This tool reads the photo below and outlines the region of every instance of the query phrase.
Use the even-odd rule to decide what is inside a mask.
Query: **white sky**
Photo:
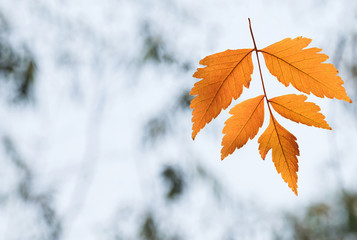
[[[355,117],[348,112],[341,101],[308,97],[320,105],[333,131],[312,128],[282,120],[281,124],[297,137],[300,148],[299,197],[295,196],[277,173],[270,156],[264,161],[259,157],[257,139],[268,124],[268,117],[256,138],[221,162],[220,155],[221,132],[228,115],[229,108],[200,132],[195,141],[191,141],[191,115],[184,113],[173,115],[175,128],[153,149],[143,149],[141,140],[144,125],[148,120],[169,108],[174,108],[175,98],[182,90],[191,88],[196,80],[191,77],[194,70],[185,72],[171,65],[139,64],[138,59],[143,55],[141,26],[144,21],[150,24],[154,33],[161,35],[171,53],[180,61],[193,63],[196,69],[200,58],[227,49],[252,48],[247,18],[250,16],[258,48],[262,48],[287,37],[305,36],[313,39],[311,46],[323,48],[323,52],[332,57],[335,52],[339,36],[351,36],[357,32],[356,25],[357,2],[325,0],[307,1],[262,0],[246,1],[225,0],[221,1],[113,1],[70,1],[0,0],[0,10],[11,25],[11,39],[14,47],[26,43],[34,54],[39,69],[36,87],[36,105],[27,109],[10,107],[3,100],[0,107],[0,132],[13,138],[21,153],[36,172],[36,188],[40,191],[44,189],[55,189],[55,206],[69,230],[65,230],[63,239],[98,239],[106,225],[121,206],[136,206],[140,209],[150,206],[158,210],[164,204],[157,197],[163,190],[157,179],[163,163],[183,164],[187,170],[194,167],[197,162],[205,165],[220,180],[231,195],[240,203],[253,203],[269,212],[300,208],[310,202],[330,197],[336,186],[335,169],[331,168],[332,155],[338,156],[345,186],[355,190],[357,143],[355,139],[357,131]],[[198,230],[208,228],[201,221],[200,215],[212,204],[206,189],[195,185],[182,202],[168,209],[174,216],[172,222],[181,222],[189,239],[201,239]],[[0,210],[0,238],[5,239],[21,218],[18,214],[19,204],[10,200]],[[262,67],[269,97],[298,92],[292,88],[284,88]],[[10,166],[0,170],[0,188],[3,193],[10,193],[17,180]],[[253,60],[255,68],[250,89],[246,89],[238,102],[262,93],[255,56]],[[215,226],[214,218],[229,223],[231,215],[213,208],[207,214],[207,226]],[[350,74],[347,67],[341,67],[340,74],[346,83],[347,93],[352,97],[353,93]],[[224,229],[218,226],[208,231],[204,239],[219,239]],[[159,211],[164,219],[168,211]],[[0,160],[0,164],[7,166],[5,160]],[[193,214],[188,220],[187,213]],[[263,237],[255,234],[256,239]]]

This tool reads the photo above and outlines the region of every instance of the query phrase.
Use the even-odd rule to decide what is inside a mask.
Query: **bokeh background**
[[[277,173],[269,155],[264,162],[260,157],[256,138],[221,162],[220,147],[224,122],[229,116],[227,109],[199,133],[195,141],[191,139],[190,89],[196,80],[191,77],[202,57],[228,49],[253,48],[247,18],[251,18],[258,48],[263,48],[284,38],[302,36],[312,38],[311,46],[319,47],[330,56],[329,62],[335,64],[344,80],[348,95],[356,103],[357,87],[357,1],[353,0],[249,0],[193,1],[187,0],[0,0],[0,240],[71,240],[86,239],[123,240],[249,239],[350,240],[357,239],[357,106],[340,101],[309,96],[309,100],[320,105],[333,131],[309,127],[279,118],[279,122],[297,137],[301,153],[299,160],[299,197],[295,196]],[[298,92],[293,87],[285,88],[262,66],[269,97]],[[237,103],[262,93],[258,72],[255,68],[250,89],[245,89]],[[268,123],[267,118],[259,135]]]

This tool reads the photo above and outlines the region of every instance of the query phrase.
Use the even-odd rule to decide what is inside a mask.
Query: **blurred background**
[[[220,146],[224,122],[229,116],[227,109],[201,131],[194,142],[191,138],[191,116],[189,92],[196,80],[192,76],[201,58],[228,49],[253,48],[247,17],[251,18],[258,48],[263,48],[284,38],[302,36],[312,38],[311,46],[322,48],[339,71],[349,96],[356,103],[357,87],[357,0],[270,0],[223,0],[219,1],[161,0],[0,0],[0,239],[9,240],[71,240],[86,239],[124,240],[247,239],[357,240],[357,106],[340,101],[309,96],[309,100],[319,104],[333,131],[309,127],[278,118],[279,122],[297,137],[301,155],[299,159],[299,197],[295,196],[277,173],[269,155],[265,161],[261,160],[258,150],[257,137],[223,161],[220,161]],[[293,87],[286,88],[276,81],[263,66],[263,73],[269,97],[298,92]],[[258,72],[255,66],[250,89],[245,89],[237,103],[262,93]],[[267,118],[259,135],[268,124]]]

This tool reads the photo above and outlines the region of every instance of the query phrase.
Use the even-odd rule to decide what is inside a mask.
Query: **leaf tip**
[[[346,95],[342,98],[340,99],[342,100],[349,103],[353,103],[353,102],[349,96],[345,93],[344,95]]]
[[[353,103],[353,102],[348,96],[342,99],[342,100],[349,103]]]
[[[298,198],[298,193],[297,188],[293,190],[293,191]]]
[[[289,183],[289,186],[295,195],[298,196],[298,190],[297,189],[298,187],[296,183],[291,186]]]
[[[223,161],[229,154],[229,152],[227,152],[227,148],[226,150],[223,144],[223,140],[222,138],[222,142],[221,146],[222,144],[221,155],[221,160]]]
[[[259,152],[263,161],[264,161],[266,157],[266,153],[263,152],[263,150],[259,149]]]
[[[196,134],[197,136],[197,132],[193,131],[192,136],[192,140],[195,140]]]

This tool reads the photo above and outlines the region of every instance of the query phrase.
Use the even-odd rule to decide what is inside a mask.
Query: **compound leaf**
[[[253,66],[251,57],[254,50],[256,54],[264,95],[249,99],[234,106],[230,111],[231,117],[224,123],[221,156],[222,160],[237,149],[243,147],[248,141],[256,136],[264,121],[264,97],[267,101],[270,115],[270,122],[267,128],[258,139],[260,155],[264,160],[268,152],[272,149],[272,159],[277,171],[292,190],[297,195],[297,178],[299,149],[295,136],[279,124],[273,115],[270,106],[282,116],[295,122],[326,129],[331,129],[320,110],[319,106],[311,102],[306,102],[307,97],[303,95],[290,94],[268,99],[265,88],[258,53],[262,53],[268,70],[282,83],[286,86],[292,85],[298,90],[308,94],[312,93],[318,97],[334,98],[352,103],[343,86],[343,80],[338,76],[338,72],[334,66],[324,62],[329,58],[318,48],[305,48],[310,44],[311,39],[301,37],[284,39],[261,50],[257,49],[251,25],[248,18],[254,49],[248,49],[228,50],[208,56],[201,60],[200,64],[206,66],[197,70],[192,77],[199,78],[189,94],[195,96],[191,102],[192,114],[192,138],[194,139],[201,129],[231,104],[232,100],[240,97],[243,91],[243,86],[249,87],[253,70]]]

